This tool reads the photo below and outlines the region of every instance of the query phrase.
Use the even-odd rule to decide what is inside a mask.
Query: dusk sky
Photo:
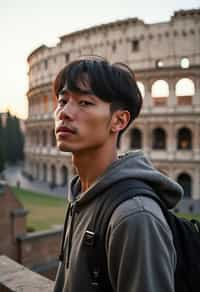
[[[5,111],[8,109],[14,114],[22,118],[27,118],[27,102],[26,93],[28,89],[28,83],[27,74],[28,70],[27,61],[27,57],[34,49],[43,44],[50,45],[55,44],[56,40],[61,36],[77,30],[87,28],[95,25],[132,17],[137,17],[148,23],[162,22],[169,21],[174,12],[181,9],[187,9],[200,8],[200,0],[169,0],[165,1],[159,0],[141,0],[137,1],[131,0],[100,0],[102,1],[88,0],[80,1],[74,0],[33,0],[0,0],[0,38],[1,42],[0,51],[0,64],[1,68],[0,79],[0,112]]]

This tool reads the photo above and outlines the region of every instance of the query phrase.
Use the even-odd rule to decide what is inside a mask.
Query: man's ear
[[[130,112],[125,110],[118,110],[114,112],[112,116],[111,127],[111,132],[114,133],[118,133],[122,130],[126,128],[130,120]]]

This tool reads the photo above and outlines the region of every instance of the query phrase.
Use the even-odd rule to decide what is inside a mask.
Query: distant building
[[[41,46],[31,53],[28,58],[29,70],[29,88],[28,92],[29,112],[26,125],[27,129],[25,153],[26,157],[25,171],[35,179],[45,181],[52,185],[62,185],[66,183],[73,173],[70,154],[58,151],[55,146],[53,111],[57,103],[52,93],[52,83],[58,71],[66,64],[80,56],[90,54],[102,55],[113,62],[120,61],[127,63],[134,71],[144,98],[144,106],[140,116],[125,134],[120,143],[120,151],[142,148],[148,156],[159,169],[180,183],[184,188],[186,197],[195,199],[200,197],[200,66],[200,9],[195,10],[183,10],[175,12],[169,22],[147,24],[136,18],[118,21],[89,28],[66,35],[60,38],[60,42],[54,47]]]

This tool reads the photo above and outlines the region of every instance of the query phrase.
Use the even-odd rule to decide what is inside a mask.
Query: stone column
[[[176,81],[171,79],[171,80],[168,81],[169,86],[169,90],[168,105],[168,109],[170,112],[174,111],[174,110],[176,106],[176,102],[177,104],[176,97],[175,86],[176,82],[175,84]]]
[[[59,164],[56,168],[56,181],[58,186],[60,186],[62,183],[62,178],[61,169],[62,165],[59,163]]]
[[[200,81],[199,77],[195,79],[195,95],[193,97],[193,107],[195,112],[200,112]]]
[[[151,148],[149,144],[150,144],[149,141],[149,125],[148,120],[144,122],[143,127],[143,132],[142,130],[143,138],[143,149],[145,154],[149,155],[149,153],[151,150]]]
[[[168,135],[167,146],[168,156],[170,160],[173,160],[175,156],[176,149],[176,145],[177,141],[176,140],[175,127],[173,119],[170,119],[168,126]]]
[[[200,125],[199,121],[196,121],[194,127],[194,132],[193,147],[194,154],[195,160],[196,160],[200,159]]]
[[[144,80],[145,94],[143,102],[143,106],[144,112],[146,111],[150,111],[150,108],[151,110],[153,103],[152,105],[151,89],[151,82],[150,80],[146,80],[145,82]]]
[[[46,147],[48,154],[50,152],[51,146],[51,128],[47,128],[47,142]]]
[[[192,190],[193,188],[192,193],[192,197],[195,199],[200,199],[199,187],[200,185],[200,166],[196,166],[193,178],[193,183]]]

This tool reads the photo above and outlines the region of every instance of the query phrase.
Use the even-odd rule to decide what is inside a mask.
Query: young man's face
[[[67,91],[58,97],[58,103],[57,107],[55,111],[55,127],[56,139],[58,148],[62,151],[66,151],[74,153],[80,153],[81,151],[85,151],[101,147],[106,143],[109,143],[110,135],[111,131],[110,130],[112,115],[110,111],[110,104],[93,95],[88,94],[75,93]]]

